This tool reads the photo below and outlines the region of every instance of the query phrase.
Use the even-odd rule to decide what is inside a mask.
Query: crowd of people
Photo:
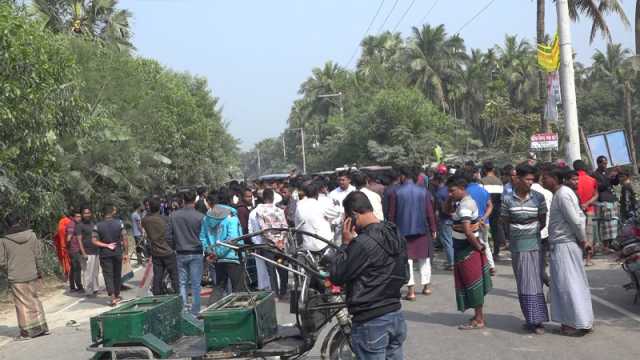
[[[347,288],[347,301],[355,323],[368,321],[399,311],[400,287],[407,285],[403,300],[416,302],[417,294],[432,295],[431,276],[436,249],[443,250],[445,261],[442,269],[453,272],[457,310],[474,309],[474,318],[458,327],[463,331],[485,328],[484,299],[491,289],[497,261],[511,261],[525,328],[536,334],[544,333],[543,324],[551,320],[562,324],[561,333],[577,337],[592,331],[593,313],[585,267],[591,265],[594,252],[608,253],[617,234],[618,222],[631,216],[637,207],[628,174],[618,169],[608,169],[606,157],[597,158],[598,169],[591,173],[584,161],[577,160],[570,169],[565,163],[539,164],[533,157],[521,164],[497,169],[490,160],[479,166],[472,162],[454,168],[441,164],[431,169],[405,167],[379,172],[342,171],[331,177],[300,175],[276,181],[259,181],[249,184],[235,181],[216,189],[184,190],[169,201],[157,195],[135,204],[126,219],[119,218],[116,206],[107,203],[101,210],[101,221],[95,221],[91,207],[79,206],[60,220],[56,241],[60,263],[69,282],[69,291],[94,296],[98,295],[98,275],[101,269],[110,305],[115,306],[121,301],[122,262],[127,262],[130,248],[126,223],[130,223],[136,257],[141,264],[150,257],[154,275],[152,289],[154,296],[177,291],[192,314],[200,313],[202,285],[212,284],[214,294],[253,290],[273,291],[280,300],[287,300],[289,273],[258,257],[249,272],[235,250],[221,244],[245,234],[272,228],[296,227],[344,247],[331,265],[333,281]],[[0,266],[8,273],[23,338],[47,333],[47,326],[34,284],[40,276],[38,261],[42,256],[33,233],[18,216],[7,216],[8,233],[0,239]],[[274,232],[244,240],[255,244],[270,243],[284,250],[285,236]],[[328,244],[305,234],[299,239],[302,247],[312,252],[322,252]],[[387,319],[398,329],[394,344],[407,335],[400,313]],[[373,287],[394,285],[375,298],[355,285],[359,281]],[[383,257],[362,243],[364,236],[378,242],[387,255]],[[402,282],[392,275],[403,271],[392,260],[401,258],[409,270]],[[367,266],[381,272],[376,279],[361,271]],[[375,266],[370,259],[358,259],[369,251],[381,263]],[[261,255],[274,262],[283,261],[267,251]],[[550,312],[544,293],[544,285],[550,288]],[[613,187],[621,186],[619,202]]]

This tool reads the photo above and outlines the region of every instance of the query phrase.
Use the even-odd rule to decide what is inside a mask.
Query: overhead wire
[[[458,35],[459,35],[461,31],[469,25],[485,11],[497,0],[490,0],[487,4],[476,13],[472,18],[462,25],[459,30],[454,33]]]
[[[394,4],[393,5],[383,22],[379,27],[377,32],[380,33],[393,13],[399,2],[399,0],[395,0]]]
[[[385,0],[381,0],[380,4],[375,14],[369,23],[366,29],[362,38],[364,39],[367,36],[373,25],[377,19],[382,9],[385,2]],[[360,44],[358,44],[354,50],[352,54],[347,63],[346,67],[349,67],[356,55]]]
[[[413,6],[415,4],[416,0],[412,0],[408,7],[397,22],[392,31],[393,32],[395,32],[400,25]]]
[[[434,9],[440,0],[435,0],[434,2],[425,15],[421,20],[420,23],[422,25]]]

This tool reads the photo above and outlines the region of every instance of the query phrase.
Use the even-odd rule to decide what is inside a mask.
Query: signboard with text
[[[531,142],[530,149],[533,151],[547,151],[558,150],[558,133],[538,133],[531,136]]]

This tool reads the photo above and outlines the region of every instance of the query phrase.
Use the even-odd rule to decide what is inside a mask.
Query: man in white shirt
[[[384,221],[384,217],[382,204],[382,200],[380,195],[371,190],[367,188],[368,182],[368,176],[363,173],[359,172],[352,175],[352,180],[357,190],[365,194],[369,200],[373,208],[373,213],[378,220]]]
[[[298,229],[315,234],[330,241],[332,238],[331,221],[325,215],[325,208],[318,200],[319,183],[315,182],[308,182],[303,185],[303,190],[305,197],[297,202],[295,218],[295,224]],[[327,244],[319,240],[309,236],[303,235],[303,248],[315,252],[319,252],[325,248]]]
[[[347,195],[356,190],[354,186],[351,183],[351,178],[349,172],[345,171],[338,173],[338,182],[339,186],[330,193],[330,197],[337,202],[342,206],[342,202],[343,202]]]
[[[330,198],[341,207],[344,200],[349,194],[356,190],[354,186],[351,183],[351,179],[350,175],[348,171],[343,171],[338,173],[338,188],[334,189],[329,195]],[[335,231],[334,240],[336,244],[341,244],[341,230],[342,218],[337,220],[338,224],[338,231]]]
[[[256,269],[258,280],[258,290],[271,291],[271,283],[269,274],[266,262],[262,259],[255,257],[256,265]],[[258,220],[257,215],[257,209],[263,204],[260,204],[250,212],[248,221],[248,225],[249,233],[257,232],[261,230]],[[255,244],[264,244],[265,242],[263,236],[254,236],[251,241]]]
[[[313,182],[317,184],[319,190],[318,199],[319,202],[323,208],[324,215],[331,224],[332,236],[330,240],[335,238],[335,233],[341,231],[342,222],[343,214],[343,208],[341,204],[336,200],[332,199],[329,194],[327,181],[322,179],[320,180],[316,180]]]

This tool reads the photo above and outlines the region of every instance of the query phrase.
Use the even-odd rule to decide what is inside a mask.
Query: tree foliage
[[[205,79],[185,73],[177,73],[152,60],[132,56],[100,40],[65,33],[55,34],[41,26],[40,20],[31,18],[23,9],[5,4],[0,5],[0,76],[0,194],[3,206],[0,210],[0,216],[9,209],[18,209],[30,218],[38,230],[45,232],[52,230],[53,223],[66,207],[83,203],[98,206],[108,200],[127,210],[133,201],[139,201],[144,196],[174,191],[178,186],[213,185],[227,180],[232,172],[237,172],[237,141],[230,136],[221,115],[217,98],[212,95]]]

